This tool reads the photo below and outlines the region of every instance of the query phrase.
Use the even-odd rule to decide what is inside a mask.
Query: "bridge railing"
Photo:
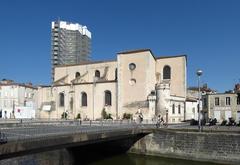
[[[19,125],[11,127],[1,127],[1,133],[4,133],[7,138],[9,142],[12,141],[18,141],[36,139],[42,139],[51,137],[58,136],[80,133],[104,133],[109,132],[124,131],[129,130],[137,132],[142,131],[146,126],[150,126],[150,123],[145,121],[146,122],[138,123],[137,122],[130,120],[104,120],[94,121],[88,120],[90,121],[72,120],[66,121],[62,120],[64,121],[52,122],[40,122],[42,123],[34,122],[21,122]]]

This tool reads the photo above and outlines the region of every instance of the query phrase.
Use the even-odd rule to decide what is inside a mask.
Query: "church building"
[[[62,118],[63,114],[67,114],[68,119],[73,119],[80,115],[82,119],[98,120],[102,118],[102,112],[104,111],[114,119],[122,119],[125,114],[130,114],[134,117],[136,114],[141,113],[144,120],[153,120],[159,114],[163,116],[165,121],[169,123],[177,123],[185,120],[185,105],[187,85],[186,73],[187,69],[187,59],[186,55],[168,56],[155,56],[150,49],[143,49],[139,50],[127,51],[117,53],[117,60],[106,61],[84,62],[79,64],[56,66],[54,73],[54,83],[50,86],[42,86],[38,88],[38,112],[37,117],[42,118],[58,119]]]

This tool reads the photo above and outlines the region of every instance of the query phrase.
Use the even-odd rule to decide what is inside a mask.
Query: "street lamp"
[[[198,69],[196,73],[198,77],[198,128],[200,133],[202,131],[201,126],[200,111],[200,91],[201,93],[200,88],[200,78],[203,73],[203,71],[199,69]]]

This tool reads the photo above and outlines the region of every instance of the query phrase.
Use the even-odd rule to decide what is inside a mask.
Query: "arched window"
[[[82,92],[81,97],[81,105],[83,106],[87,106],[87,94],[84,92]]]
[[[168,65],[164,66],[163,71],[163,79],[171,79],[171,70],[170,66],[166,66]]]
[[[100,78],[100,72],[101,71],[97,70],[95,72],[95,77]]]
[[[115,70],[115,80],[119,79],[118,78],[118,74],[117,76],[118,72],[117,67]]]
[[[172,107],[172,114],[175,114],[175,104],[173,104]]]
[[[80,77],[80,73],[78,72],[75,73],[75,78],[76,78]]]
[[[181,114],[181,105],[178,105],[178,114]]]
[[[112,105],[111,102],[111,92],[107,90],[106,92],[105,90],[105,105]]]
[[[62,107],[64,106],[64,101],[65,103],[64,98],[64,93],[60,93],[59,96],[59,106]]]

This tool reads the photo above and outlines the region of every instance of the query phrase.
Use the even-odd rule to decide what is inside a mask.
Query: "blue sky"
[[[50,64],[51,50],[50,43],[51,21],[55,20],[59,17],[63,20],[80,23],[87,26],[92,33],[92,60],[116,59],[116,52],[131,49],[146,48],[150,48],[156,56],[188,54],[188,86],[193,86],[197,84],[197,79],[195,73],[198,68],[203,69],[202,83],[208,83],[209,87],[222,91],[232,89],[234,84],[240,81],[239,67],[240,57],[240,1],[236,0],[117,0],[64,0],[39,1],[27,0],[1,0],[0,3],[0,69],[0,79],[5,78],[12,79],[18,82],[32,82],[35,84],[49,84],[51,70]]]

